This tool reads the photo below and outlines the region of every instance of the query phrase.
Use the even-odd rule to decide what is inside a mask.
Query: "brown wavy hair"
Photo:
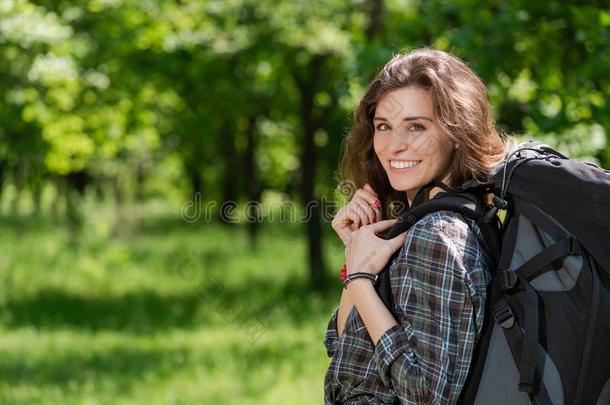
[[[388,92],[408,86],[417,86],[430,92],[437,122],[447,135],[459,148],[455,149],[449,171],[450,186],[457,186],[468,180],[486,181],[490,170],[505,157],[506,147],[495,126],[485,84],[464,62],[452,54],[430,48],[424,48],[395,55],[373,79],[354,113],[354,125],[343,141],[339,179],[343,184],[347,182],[356,188],[362,188],[367,182],[376,191],[383,205],[383,219],[397,217],[408,205],[405,191],[393,190],[373,147],[374,127],[373,123],[374,113],[378,102]]]

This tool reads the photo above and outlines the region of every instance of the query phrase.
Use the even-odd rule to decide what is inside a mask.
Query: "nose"
[[[391,152],[395,153],[400,152],[407,149],[408,143],[406,137],[400,132],[402,131],[392,130],[390,137],[389,148]]]

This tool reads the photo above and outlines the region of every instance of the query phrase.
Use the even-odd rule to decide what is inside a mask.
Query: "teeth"
[[[401,161],[391,160],[390,163],[391,167],[396,168],[402,169],[403,168],[411,168],[421,162],[419,161]]]

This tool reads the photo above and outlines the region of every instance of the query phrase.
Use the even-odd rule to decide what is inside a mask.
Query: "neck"
[[[439,192],[444,191],[439,187],[433,187],[427,191],[425,196],[424,201],[428,201],[430,199],[434,198],[435,195]],[[417,190],[409,190],[406,192],[409,205],[409,207],[411,207],[413,203],[413,201],[419,189],[415,189]]]
[[[426,194],[424,197],[424,201],[428,201],[428,200],[433,198],[437,193],[442,191],[444,190],[439,187],[431,187],[433,188],[427,190]],[[406,192],[407,198],[409,205],[409,207],[411,207],[414,199],[417,194],[417,192],[422,188],[416,188],[418,189],[411,190],[407,190]],[[449,184],[449,179],[447,175],[442,181],[445,184]]]

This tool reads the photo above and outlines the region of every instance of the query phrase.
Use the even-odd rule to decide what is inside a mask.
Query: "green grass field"
[[[305,271],[305,240],[299,224],[263,223],[257,248],[250,247],[245,226],[183,222],[174,207],[150,205],[125,211],[119,221],[108,211],[89,209],[83,232],[73,238],[64,222],[32,217],[1,217],[0,250],[1,325],[0,340],[0,402],[10,404],[54,403],[61,404],[128,404],[137,403],[188,404],[322,404],[324,372],[329,362],[323,346],[323,336],[330,313],[339,301],[340,280],[325,293],[310,292]],[[329,267],[340,269],[343,250],[329,232],[326,245]]]

